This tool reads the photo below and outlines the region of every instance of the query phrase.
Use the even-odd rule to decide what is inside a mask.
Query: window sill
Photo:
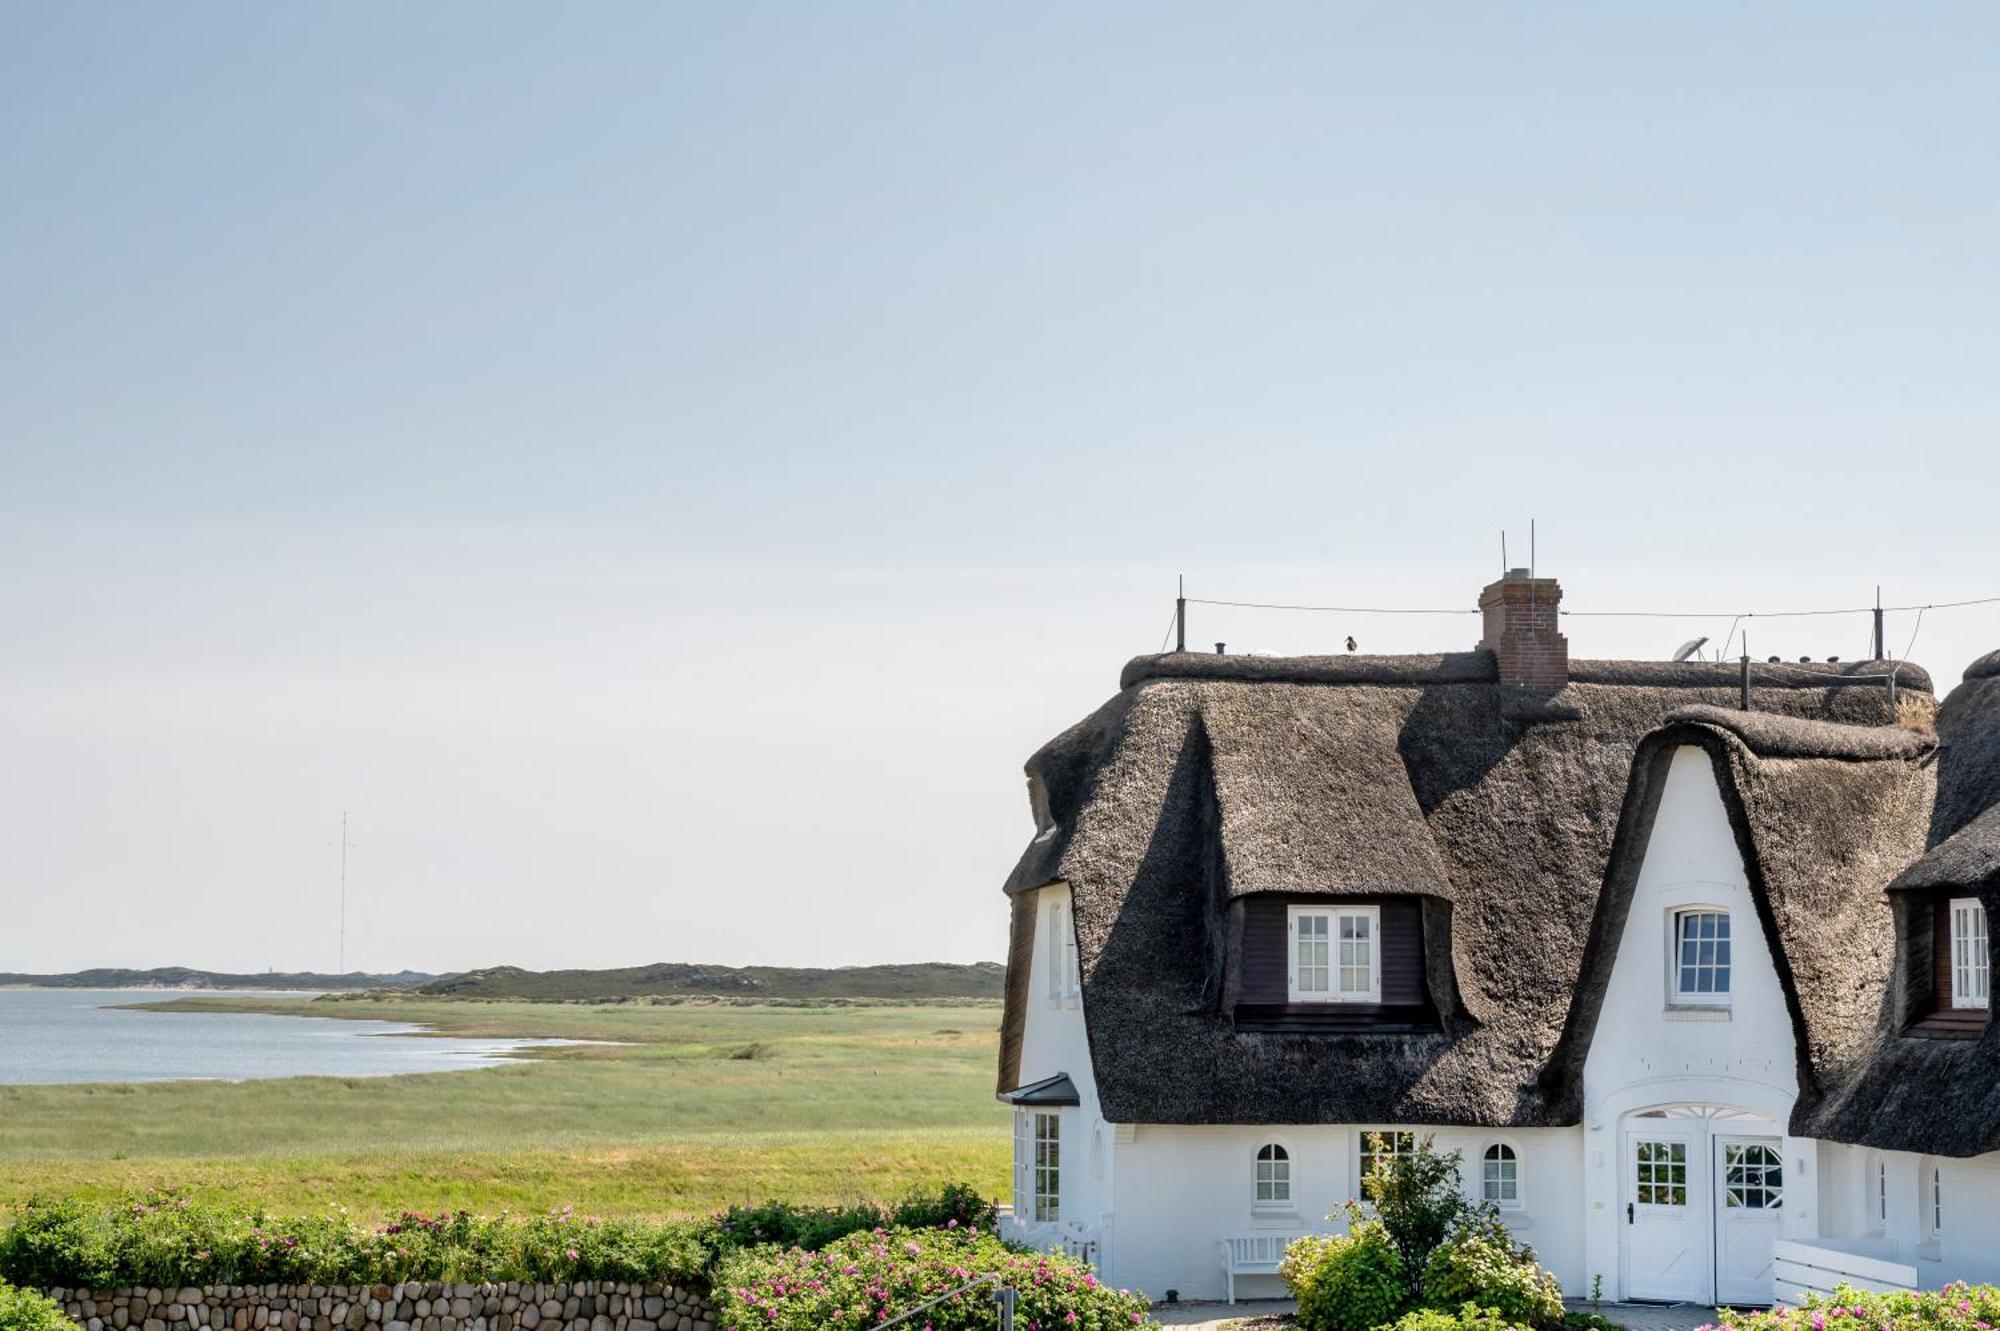
[[[1727,1022],[1732,1020],[1732,1008],[1726,1005],[1668,1002],[1663,1011],[1664,1019],[1671,1022]]]

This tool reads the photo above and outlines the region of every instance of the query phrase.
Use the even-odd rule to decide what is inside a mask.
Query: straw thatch
[[[1938,788],[1927,853],[1890,883],[1901,953],[1898,969],[1885,994],[1884,1015],[1865,1060],[1812,1114],[1801,1119],[1799,1130],[1834,1141],[1960,1157],[2000,1149],[2000,1025],[1989,1024],[1978,1040],[1938,1040],[1904,1033],[1920,1011],[1917,1000],[1926,996],[1932,934],[1929,913],[1940,897],[1973,896],[1983,900],[1990,919],[2000,919],[2000,651],[1976,661],[1938,711]]]
[[[1827,667],[1840,678],[1760,673],[1749,719],[1736,712],[1738,668],[1701,663],[1572,662],[1570,685],[1547,698],[1499,688],[1488,652],[1436,657],[1259,658],[1170,655],[1131,662],[1117,697],[1043,749],[1028,765],[1038,833],[1006,885],[1015,895],[1014,950],[1023,951],[1030,923],[1021,893],[1058,880],[1072,888],[1093,1070],[1105,1116],[1119,1122],[1396,1122],[1545,1125],[1575,1122],[1585,1036],[1570,1019],[1573,995],[1589,1001],[1608,949],[1578,942],[1609,927],[1599,908],[1617,834],[1640,846],[1646,818],[1624,819],[1642,741],[1680,715],[1665,735],[1708,747],[1730,787],[1740,835],[1759,855],[1768,928],[1803,954],[1786,979],[1815,1079],[1845,1067],[1876,1014],[1829,954],[1855,945],[1888,877],[1918,851],[1929,808],[1928,741],[1899,729],[1878,666]],[[1232,919],[1247,894],[1416,894],[1424,900],[1430,988],[1441,1030],[1417,1035],[1303,1035],[1239,1031],[1231,1019]],[[1000,1089],[1015,1089],[1027,995],[1025,965],[1010,976]],[[1907,667],[1900,687],[1928,687]],[[1880,990],[1887,957],[1867,972]]]

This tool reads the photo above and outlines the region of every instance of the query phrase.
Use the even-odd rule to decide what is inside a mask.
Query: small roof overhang
[[[1065,1072],[1000,1095],[1000,1101],[1018,1106],[1049,1107],[1076,1106],[1080,1104],[1080,1097],[1070,1077]]]

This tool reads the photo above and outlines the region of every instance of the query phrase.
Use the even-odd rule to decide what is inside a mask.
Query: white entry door
[[[1781,1139],[1717,1135],[1714,1140],[1716,1300],[1721,1303],[1769,1304],[1774,1297],[1773,1246],[1780,1234],[1784,1189]]]
[[[1627,1131],[1624,1149],[1626,1292],[1628,1298],[1695,1302],[1707,1299],[1711,1273],[1710,1225],[1705,1131],[1698,1121],[1652,1120]]]

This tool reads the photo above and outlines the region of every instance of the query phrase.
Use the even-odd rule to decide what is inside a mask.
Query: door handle
[[[1635,1223],[1634,1218],[1634,1204],[1628,1201],[1627,1208],[1627,1213],[1628,1225]]]

